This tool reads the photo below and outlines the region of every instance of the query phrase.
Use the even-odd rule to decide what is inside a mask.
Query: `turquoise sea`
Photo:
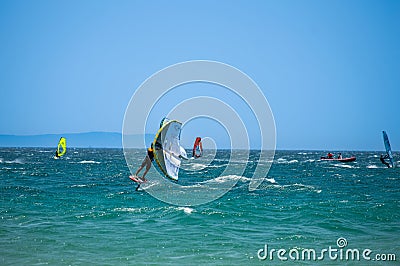
[[[357,161],[349,163],[323,162],[318,159],[327,153],[323,151],[277,151],[274,161],[267,178],[257,190],[249,192],[248,188],[249,180],[258,152],[252,150],[245,174],[220,178],[238,178],[237,184],[223,197],[203,205],[184,207],[170,205],[156,199],[143,190],[135,191],[135,184],[127,178],[130,174],[121,149],[69,149],[66,156],[58,160],[53,160],[54,150],[43,148],[1,148],[0,153],[0,265],[276,265],[314,265],[318,263],[334,265],[400,265],[400,168],[388,169],[379,162],[379,152],[343,152],[343,156],[356,155]],[[218,176],[229,159],[226,151],[218,151],[210,167],[199,170],[199,174],[183,171],[180,175],[180,182],[196,182],[200,178]],[[139,166],[146,152],[137,149],[135,159]],[[157,173],[153,166],[147,177],[149,181]],[[202,165],[202,158],[185,164]],[[398,152],[394,158],[400,158]]]

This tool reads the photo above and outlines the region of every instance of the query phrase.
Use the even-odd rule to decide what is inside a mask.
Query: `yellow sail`
[[[66,139],[63,137],[61,137],[59,141],[57,149],[57,153],[58,157],[59,157],[63,156],[66,152]]]

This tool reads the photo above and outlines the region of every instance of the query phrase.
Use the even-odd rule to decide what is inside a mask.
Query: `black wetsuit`
[[[152,162],[154,159],[154,153],[152,149],[148,148],[147,150],[147,154]]]

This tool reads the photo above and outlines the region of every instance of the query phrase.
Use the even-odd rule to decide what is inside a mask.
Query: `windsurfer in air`
[[[194,144],[192,153],[192,157],[197,158],[201,157],[203,153],[203,149],[201,139],[201,137],[197,137]],[[197,154],[196,151],[199,150],[200,152],[200,154]]]
[[[384,160],[390,157],[387,155],[381,155],[380,158],[380,162],[381,160],[382,164],[384,164],[389,168],[390,168],[390,164]]]
[[[154,159],[154,153],[153,144],[151,144],[151,146],[147,149],[147,153],[141,165],[138,169],[135,174],[135,176],[130,176],[130,180],[131,179],[135,181],[135,179],[139,179],[141,182],[145,182],[147,181],[145,178],[146,174],[147,174],[151,167],[152,162]],[[145,166],[146,168],[142,177],[137,176],[140,172]],[[138,190],[140,186],[140,182],[136,189],[137,190]]]

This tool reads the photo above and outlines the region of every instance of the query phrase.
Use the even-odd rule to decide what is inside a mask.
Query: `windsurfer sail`
[[[180,145],[180,135],[182,124],[180,121],[164,119],[160,126],[161,126],[156,135],[153,142],[154,152],[154,159],[153,163],[159,171],[169,178],[178,181],[178,175],[181,162],[181,159],[187,157],[186,152]]]
[[[55,158],[58,158],[62,156],[66,153],[66,139],[63,137],[61,137],[58,144],[55,156]]]
[[[393,161],[393,157],[390,144],[389,139],[386,132],[385,131],[381,132],[383,133],[383,137],[384,145],[386,150],[386,154],[388,154],[384,157],[387,157],[389,159],[391,167],[393,167],[395,166]]]
[[[195,140],[192,153],[192,157],[197,158],[201,157],[203,152],[203,149],[201,139],[200,137],[197,137]]]

